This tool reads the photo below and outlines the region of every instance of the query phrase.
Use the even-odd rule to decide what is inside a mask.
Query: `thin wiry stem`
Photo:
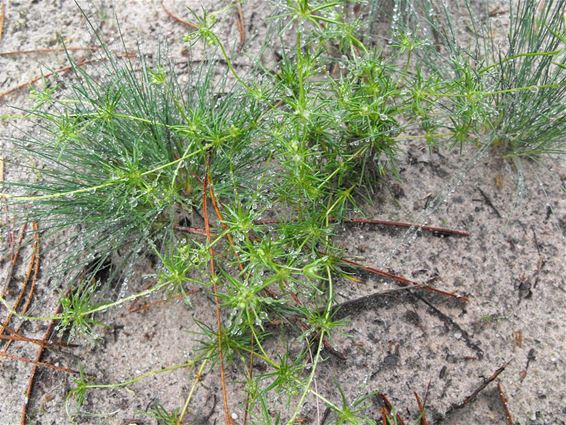
[[[220,368],[220,377],[223,399],[225,421],[228,425],[232,425],[232,419],[228,402],[228,396],[225,378],[225,373],[222,340],[223,336],[221,310],[220,301],[218,295],[218,287],[215,263],[214,258],[214,249],[211,244],[212,240],[209,221],[208,210],[208,184],[210,180],[210,158],[208,152],[205,159],[205,172],[203,180],[203,194],[202,207],[205,231],[207,236],[209,255],[210,255],[209,268],[216,308],[217,339]]]

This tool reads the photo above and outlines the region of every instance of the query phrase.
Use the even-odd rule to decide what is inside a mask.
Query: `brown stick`
[[[227,231],[228,227],[224,221],[223,216],[219,207],[219,204],[216,197],[211,181],[209,179],[209,190],[212,204],[216,215],[223,229]],[[240,271],[244,270],[243,264],[241,263],[239,254],[236,249],[235,243],[231,234],[227,232],[225,236],[233,250],[235,255],[237,258]]]
[[[33,364],[35,368],[39,367],[43,367],[47,368],[61,372],[71,374],[78,374],[78,371],[67,368],[57,366],[50,363],[38,361],[39,360],[34,360],[27,358],[13,355],[9,353],[4,352],[0,352],[0,357],[6,358],[12,360],[26,363]],[[44,348],[43,344],[41,347]]]
[[[507,423],[507,425],[514,425],[514,423],[513,418],[508,405],[508,400],[504,391],[500,380],[498,380],[497,385],[499,395],[504,411]]]
[[[46,345],[41,339],[30,338],[22,336],[16,333],[14,333],[10,335],[6,335],[0,334],[0,340],[12,341],[23,342],[27,342],[41,346]]]
[[[224,230],[228,229],[219,206],[210,177],[208,182],[210,198],[218,220]],[[244,267],[240,259],[239,252],[238,254],[232,235],[226,231],[225,236],[229,243],[238,261],[239,268],[242,273],[244,271]],[[254,336],[251,332],[250,339],[250,349],[248,367],[249,379],[252,379],[253,373],[253,358]],[[247,425],[249,412],[250,400],[250,394],[248,393],[246,397],[243,425]]]
[[[18,239],[15,246],[15,251],[12,253],[11,258],[11,262],[14,267],[19,257],[20,250],[23,240],[25,237],[27,229],[27,223],[25,223],[21,226]]]
[[[430,292],[457,299],[459,301],[464,302],[468,302],[468,298],[452,292],[449,292],[432,287],[428,285],[424,285],[409,279],[403,276],[398,275],[353,261],[345,258],[340,258],[339,261],[356,267],[373,274],[391,279],[405,286],[411,286],[418,287]]]
[[[211,276],[213,280],[213,285],[214,299],[216,307],[217,334],[220,368],[220,374],[224,408],[225,421],[228,425],[232,425],[232,420],[228,403],[228,398],[225,377],[224,363],[222,345],[222,327],[221,308],[218,293],[218,286],[216,280],[216,275],[214,257],[214,249],[210,244],[212,241],[208,212],[208,198],[207,194],[208,190],[208,184],[210,180],[209,167],[209,158],[207,154],[205,166],[205,176],[203,180],[203,212],[205,231],[207,235],[207,240],[209,245],[210,261],[209,266]]]
[[[377,225],[401,228],[415,228],[437,234],[449,236],[451,235],[456,236],[462,236],[466,237],[470,236],[470,233],[465,231],[459,230],[450,229],[442,227],[430,226],[398,221],[383,220],[379,219],[372,219],[354,218],[342,221],[345,223]]]
[[[175,21],[191,28],[197,30],[198,26],[195,24],[179,17],[174,14],[165,6],[164,1],[165,0],[161,0],[161,5],[166,14]]]

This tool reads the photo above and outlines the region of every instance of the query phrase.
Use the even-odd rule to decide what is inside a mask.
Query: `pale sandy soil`
[[[349,321],[332,343],[347,356],[345,361],[327,355],[315,380],[318,391],[333,400],[339,400],[338,384],[351,399],[375,391],[385,392],[404,417],[416,417],[417,411],[413,390],[423,397],[428,388],[426,406],[430,424],[506,424],[495,381],[461,409],[456,408],[502,365],[508,365],[498,378],[505,391],[516,425],[557,425],[566,423],[566,276],[564,271],[566,227],[566,165],[564,159],[544,159],[538,164],[524,164],[522,187],[516,169],[486,154],[475,160],[471,152],[461,156],[443,149],[431,155],[416,141],[402,148],[400,180],[384,184],[369,207],[370,216],[434,224],[469,230],[469,238],[444,238],[368,227],[344,228],[341,238],[348,251],[365,263],[400,273],[419,281],[467,294],[471,300],[464,306],[418,291],[401,291],[371,296],[397,287],[370,277],[358,283],[343,282],[338,286],[339,303],[370,296],[365,302],[346,304],[338,314]],[[60,366],[83,370],[99,383],[116,383],[154,369],[183,363],[195,352],[195,317],[207,317],[211,310],[209,300],[195,296],[192,308],[173,302],[141,312],[130,312],[127,308],[111,310],[99,318],[110,326],[99,330],[101,340],[94,346],[84,343],[77,347],[60,347],[45,352],[42,360]],[[173,62],[187,60],[187,51],[181,40],[187,28],[168,17],[158,1],[80,1],[110,47],[119,49],[116,20],[121,28],[127,47],[154,53],[159,43],[168,46]],[[55,47],[60,35],[70,47],[97,44],[83,17],[72,0],[14,1],[8,2],[0,52]],[[184,369],[153,376],[125,388],[90,392],[76,424],[154,424],[144,413],[156,401],[171,409],[181,406],[193,380],[193,370]],[[40,367],[35,379],[27,424],[71,424],[64,410],[64,400],[73,380],[67,374]],[[0,357],[0,425],[18,425],[32,365]],[[0,92],[67,64],[63,53],[0,55]],[[207,371],[195,399],[188,424],[223,423],[217,372]],[[49,264],[57,254],[49,251],[44,257],[30,315],[48,315],[56,311],[60,288],[48,278]],[[269,12],[264,1],[245,1],[244,12],[251,47],[260,45],[266,28],[262,20]],[[17,128],[29,129],[32,123],[12,120],[0,123],[5,180],[22,177],[5,138],[18,133]],[[243,417],[242,371],[227,369],[234,414]],[[23,89],[0,99],[0,114],[18,113],[9,107],[29,107],[29,90]],[[7,292],[11,300],[17,296],[29,259],[29,248],[22,256]],[[217,29],[226,41],[238,39],[234,12],[224,17]],[[309,398],[302,413],[305,423],[319,423],[325,408]],[[13,356],[36,358],[37,347],[19,342],[8,349]],[[21,330],[28,337],[41,338],[47,327],[43,323],[27,324]],[[187,16],[181,1],[169,0],[166,7],[182,16]],[[141,289],[145,282],[132,280],[123,291],[132,292]],[[8,260],[3,250],[2,277],[7,274]],[[73,52],[77,58],[90,58],[92,51]],[[221,2],[209,0],[202,7],[216,9]],[[282,342],[275,337],[272,350]],[[373,400],[376,417],[379,401]]]

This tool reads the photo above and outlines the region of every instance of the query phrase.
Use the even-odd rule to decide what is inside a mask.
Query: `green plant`
[[[414,2],[396,0],[396,26],[392,36],[401,45],[407,34],[413,34],[420,41],[413,54],[418,57],[417,82],[428,80],[434,91],[414,90],[414,98],[418,105],[414,110],[421,118],[425,131],[427,127],[448,129],[456,142],[461,144],[473,139],[477,144],[490,146],[507,158],[538,158],[543,154],[563,154],[566,119],[564,70],[566,65],[566,23],[564,17],[565,2],[561,0],[542,1],[534,0],[508,1],[510,23],[506,39],[497,39],[497,32],[491,27],[489,3],[479,6],[467,0],[461,0],[448,3],[429,0]],[[462,31],[472,34],[465,44],[455,36]],[[437,115],[438,107],[445,112]]]
[[[198,65],[189,66],[187,85],[178,84],[174,67],[158,56],[151,62],[140,53],[137,61],[117,57],[103,48],[102,79],[95,78],[71,60],[73,77],[59,97],[52,88],[33,93],[39,104],[28,113],[40,122],[40,130],[15,142],[29,158],[28,167],[37,173],[37,181],[7,182],[12,210],[41,224],[52,235],[66,236],[54,247],[63,251],[58,271],[73,289],[63,298],[59,326],[74,335],[94,333],[97,313],[156,292],[188,294],[189,289],[200,290],[213,301],[214,315],[199,320],[201,349],[196,359],[180,367],[199,366],[183,408],[172,413],[156,405],[151,414],[161,423],[182,423],[205,368],[218,368],[226,423],[231,423],[230,407],[234,405],[225,377],[225,364],[234,364],[241,370],[246,391],[244,422],[294,424],[309,396],[330,407],[337,423],[374,423],[364,414],[366,397],[350,401],[340,388],[338,405],[312,388],[319,366],[343,322],[334,319],[335,280],[346,275],[341,266],[343,254],[333,238],[343,220],[356,211],[381,177],[396,173],[398,142],[418,131],[431,145],[446,135],[461,145],[473,137],[479,145],[504,145],[504,155],[519,156],[561,151],[564,123],[563,85],[557,72],[563,68],[563,24],[559,22],[558,2],[546,2],[540,18],[523,3],[511,28],[509,52],[486,57],[489,43],[477,44],[469,56],[452,35],[453,12],[427,0],[413,3],[397,1],[389,45],[375,45],[343,2],[290,0],[278,4],[279,34],[292,33],[293,39],[282,43],[281,60],[273,70],[259,64],[246,76],[233,65],[231,55],[214,30],[219,11],[196,18],[196,28],[183,41],[217,53]],[[158,258],[153,286],[113,302],[92,302],[97,281],[117,284],[127,278],[133,264],[149,255]],[[136,382],[136,378],[114,385],[88,384],[82,375],[70,395],[82,405],[88,388],[114,388]],[[276,324],[283,325],[282,335],[295,337],[293,347],[287,339],[280,354],[268,346]],[[532,131],[524,113],[510,115],[521,101],[538,107]],[[271,402],[281,394],[288,408],[272,414]],[[262,363],[266,371],[254,372],[254,362]],[[525,95],[537,87],[536,97]]]

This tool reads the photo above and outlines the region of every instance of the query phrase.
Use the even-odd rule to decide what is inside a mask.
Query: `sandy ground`
[[[338,301],[344,304],[338,314],[348,321],[332,344],[346,355],[346,361],[328,355],[316,378],[317,391],[334,400],[339,400],[338,385],[351,399],[375,391],[386,393],[405,419],[418,416],[413,391],[425,397],[428,422],[454,425],[507,423],[497,388],[498,381],[504,390],[516,425],[555,425],[566,424],[566,350],[565,313],[566,165],[564,159],[543,159],[539,164],[525,164],[519,179],[517,170],[486,153],[478,158],[473,153],[427,152],[421,144],[411,142],[402,147],[400,179],[383,183],[368,210],[368,216],[419,222],[464,229],[472,234],[467,238],[449,238],[363,226],[343,228],[341,239],[345,247],[358,261],[403,274],[417,281],[465,294],[470,298],[466,305],[420,291],[393,291],[397,286],[366,276],[358,283],[340,282]],[[84,342],[78,347],[58,347],[46,351],[43,360],[60,367],[81,368],[97,383],[117,383],[150,371],[186,362],[196,350],[194,318],[209,315],[209,301],[195,296],[192,309],[175,301],[143,311],[112,310],[99,318],[110,326],[99,330],[101,340],[95,346]],[[194,370],[182,369],[152,376],[124,388],[90,391],[80,416],[74,419],[79,424],[155,424],[144,412],[157,402],[170,409],[180,407],[192,383]],[[56,47],[59,36],[71,47],[96,44],[85,20],[71,0],[12,1],[8,4],[0,52]],[[128,48],[135,48],[139,41],[141,52],[154,52],[159,42],[168,46],[173,61],[187,60],[187,51],[180,39],[188,28],[168,17],[158,1],[80,2],[101,33],[104,40],[118,50],[117,19]],[[37,373],[28,411],[28,424],[71,424],[65,412],[65,397],[73,382],[68,374],[41,367]],[[19,424],[32,365],[4,357],[0,359],[0,425]],[[41,74],[67,65],[63,53],[0,55],[0,91],[8,90]],[[206,372],[187,421],[192,424],[223,423],[217,373]],[[47,278],[50,258],[54,253],[45,254],[30,315],[49,315],[56,311],[60,288]],[[246,28],[252,47],[262,43],[265,26],[259,23],[267,13],[264,1],[245,1]],[[29,90],[22,89],[0,99],[0,114],[18,113],[9,107],[29,107]],[[31,254],[25,249],[7,293],[13,300],[18,294]],[[217,28],[228,43],[238,39],[234,12],[224,17]],[[306,423],[320,423],[325,408],[309,398],[301,415]],[[18,179],[18,169],[4,140],[1,155],[5,160],[4,179]],[[242,374],[228,367],[232,400],[242,400]],[[27,343],[16,343],[7,351],[13,356],[36,358],[37,348]],[[27,337],[42,338],[47,326],[36,323],[23,325],[22,331]],[[3,138],[31,125],[25,122],[0,123]],[[475,399],[459,406],[502,366],[507,366]],[[185,2],[169,0],[166,7],[186,18]],[[139,291],[145,283],[140,279],[130,282],[125,291]],[[4,250],[1,264],[4,277],[9,266]],[[241,419],[243,404],[234,405],[233,412]],[[72,53],[79,58],[89,58],[92,52],[84,51]],[[377,419],[378,399],[369,399]],[[219,3],[209,0],[202,7],[215,9]],[[283,343],[275,337],[271,350]]]

